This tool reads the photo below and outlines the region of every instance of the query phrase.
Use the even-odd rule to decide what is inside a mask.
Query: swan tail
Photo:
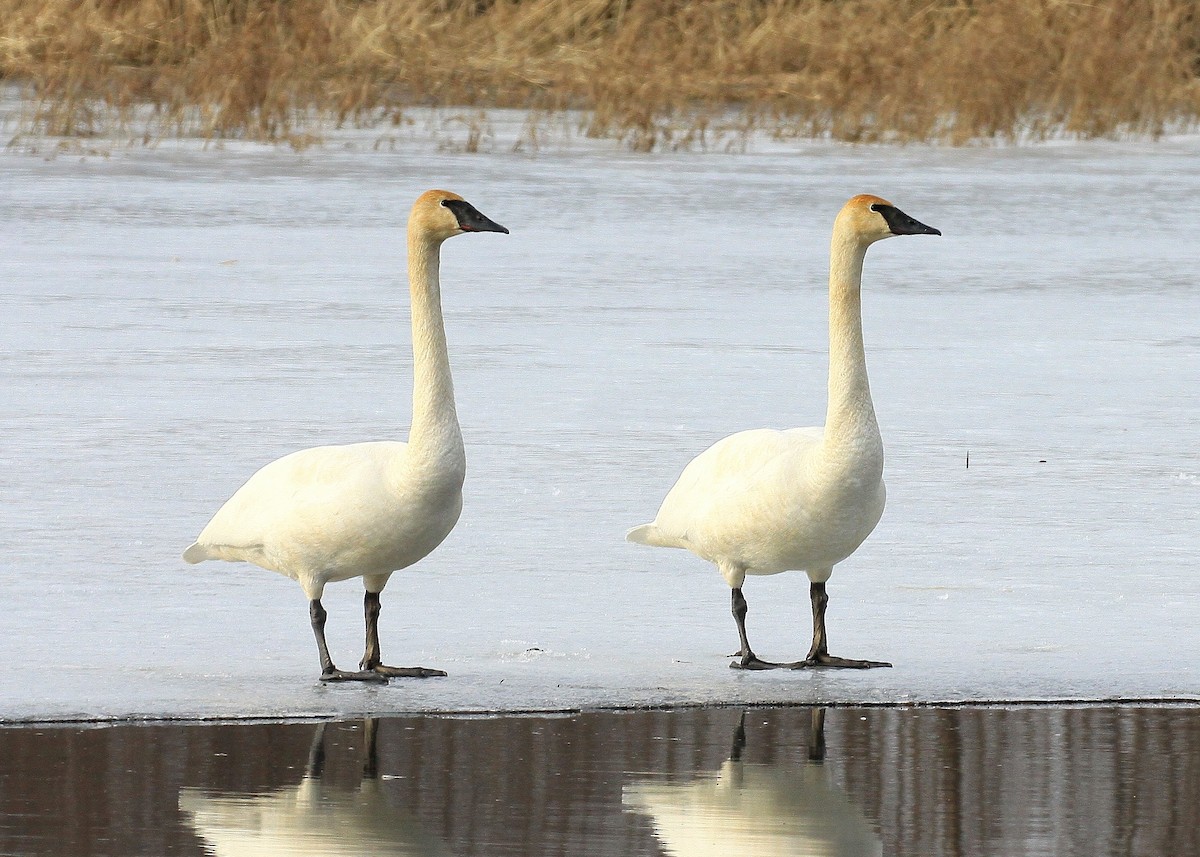
[[[668,547],[676,546],[674,542],[666,539],[655,523],[647,523],[629,530],[626,535],[626,540],[630,542],[649,546]]]
[[[208,549],[198,543],[194,543],[185,550],[182,556],[185,561],[191,564],[195,564],[213,558]]]

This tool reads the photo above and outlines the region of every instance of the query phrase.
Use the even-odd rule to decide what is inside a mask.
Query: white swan
[[[837,658],[828,655],[825,625],[826,585],[835,564],[849,556],[874,529],[884,509],[883,448],[869,389],[863,342],[860,293],[862,266],[868,246],[893,235],[942,233],[911,218],[879,196],[860,195],[849,200],[835,219],[831,249],[830,288],[830,348],[827,416],[825,426],[780,431],[765,429],[745,431],[723,438],[690,462],[662,503],[654,521],[628,531],[628,540],[646,545],[685,548],[716,565],[732,589],[732,608],[742,646],[732,667],[752,669],[821,666],[865,668],[891,665],[883,662]],[[814,627],[812,646],[805,660],[783,665],[760,660],[751,649],[745,630],[746,601],[741,590],[746,574],[769,575],[791,570],[803,570],[809,575]]]
[[[445,676],[441,670],[390,667],[381,664],[377,626],[380,604],[379,595],[393,572],[421,560],[442,542],[456,524],[461,510],[465,463],[464,445],[457,418],[440,300],[439,267],[441,242],[464,232],[508,232],[454,193],[432,189],[416,199],[407,225],[414,377],[413,410],[409,442],[385,441],[311,448],[282,457],[259,470],[222,506],[182,557],[191,564],[210,559],[251,563],[298,580],[310,600],[310,619],[319,650],[322,681],[343,680],[385,681],[390,676]],[[366,649],[358,672],[337,670],[330,657],[324,631],[326,615],[320,600],[326,583],[361,576],[365,584]]]

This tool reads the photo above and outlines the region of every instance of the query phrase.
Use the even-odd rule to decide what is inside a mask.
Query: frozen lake
[[[307,152],[178,144],[86,154],[0,153],[3,339],[0,397],[0,564],[6,584],[0,638],[0,720],[318,716],[434,711],[515,711],[712,703],[892,703],[1009,700],[1199,699],[1200,338],[1194,203],[1200,188],[1200,138],[970,150],[763,144],[744,154],[630,154],[583,142],[529,154],[464,154],[406,140],[378,150],[354,135]],[[834,653],[893,661],[893,670],[744,674],[725,667],[737,641],[727,587],[713,567],[688,554],[625,544],[625,529],[650,519],[684,463],[715,440],[740,428],[815,425],[825,416],[828,228],[846,197],[877,192],[945,235],[888,241],[870,250],[864,278],[864,321],[872,388],[887,451],[888,507],[876,532],[830,581],[829,629]],[[406,436],[412,400],[403,228],[411,201],[427,187],[455,189],[513,233],[459,238],[443,248],[443,301],[469,469],[461,523],[433,556],[394,577],[383,595],[382,642],[386,661],[444,668],[449,678],[376,687],[321,686],[303,592],[291,580],[245,565],[186,565],[178,556],[221,503],[260,465],[303,446]],[[811,635],[806,579],[799,573],[747,581],[750,639],[764,658],[802,658]],[[326,590],[330,644],[340,666],[362,655],[361,585],[353,580]]]

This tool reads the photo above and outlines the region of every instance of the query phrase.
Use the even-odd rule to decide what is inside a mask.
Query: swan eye
[[[874,212],[880,212],[881,208],[879,204],[875,203],[870,205],[870,210]]]

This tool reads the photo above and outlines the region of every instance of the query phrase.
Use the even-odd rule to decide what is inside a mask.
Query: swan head
[[[850,199],[839,213],[835,228],[848,230],[867,244],[896,235],[915,235],[920,234],[941,235],[940,230],[926,225],[914,219],[883,198],[868,194],[861,194]]]
[[[484,215],[458,194],[442,190],[429,190],[420,196],[413,205],[409,221],[409,229],[426,235],[438,241],[469,232],[496,232],[508,234],[509,230]]]

